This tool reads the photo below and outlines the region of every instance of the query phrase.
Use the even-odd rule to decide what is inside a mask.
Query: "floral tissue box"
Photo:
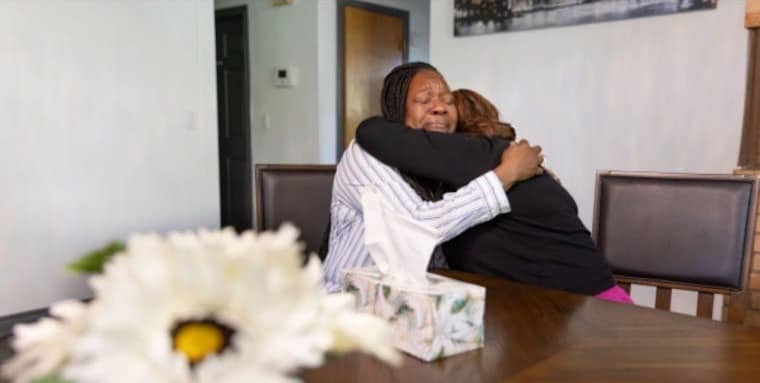
[[[343,270],[342,287],[344,291],[354,294],[358,310],[376,315],[389,321],[393,327],[394,345],[401,350],[425,361],[429,361],[482,347],[484,340],[484,330],[485,288],[483,287],[428,273],[429,285],[422,287],[404,287],[392,282],[387,282],[375,267]]]

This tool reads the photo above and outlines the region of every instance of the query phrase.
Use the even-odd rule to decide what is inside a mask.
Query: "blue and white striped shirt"
[[[364,245],[364,225],[361,201],[361,190],[366,187],[373,187],[395,211],[435,228],[440,234],[439,243],[449,240],[470,227],[489,220],[500,214],[510,212],[510,206],[501,183],[492,171],[488,172],[472,181],[455,192],[445,194],[442,200],[435,202],[423,201],[402,177],[398,171],[384,164],[366,152],[357,143],[352,142],[345,151],[337,167],[333,185],[331,208],[331,226],[329,242],[329,249],[324,265],[324,281],[326,289],[331,292],[340,289],[340,271],[346,268],[369,266],[374,263]]]

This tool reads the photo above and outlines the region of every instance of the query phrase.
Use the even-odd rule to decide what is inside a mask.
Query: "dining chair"
[[[261,231],[266,230],[276,230],[283,222],[290,222],[300,229],[301,233],[300,240],[305,243],[307,253],[318,252],[329,219],[333,179],[335,172],[335,165],[325,165],[257,164],[255,168],[257,229]]]
[[[607,259],[620,286],[630,292],[630,284],[656,286],[655,308],[670,310],[672,288],[697,292],[697,317],[712,318],[714,294],[724,294],[730,302],[722,316],[726,322],[743,323],[748,298],[746,292],[754,240],[758,178],[749,176],[601,171],[597,173],[592,237]]]
[[[12,350],[11,345],[14,326],[18,324],[35,322],[48,314],[48,310],[46,309],[40,309],[21,312],[0,317],[0,365],[12,356]]]

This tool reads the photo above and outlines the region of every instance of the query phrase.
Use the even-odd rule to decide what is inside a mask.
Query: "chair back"
[[[276,230],[283,222],[292,222],[301,232],[300,240],[304,242],[308,253],[318,252],[328,221],[330,209],[333,179],[335,171],[335,165],[313,165],[256,164],[255,168],[257,229],[261,231],[266,230]]]
[[[757,178],[748,176],[648,173],[602,171],[597,174],[593,231],[594,241],[606,257],[618,282],[630,292],[630,283],[657,287],[655,307],[669,311],[672,289],[698,291],[697,316],[712,318],[714,294],[725,294],[734,303],[723,316],[728,321],[742,322],[746,306],[746,289],[755,229]]]
[[[0,366],[2,364],[13,356],[12,344],[13,332],[14,325],[32,323],[37,321],[43,317],[49,315],[48,309],[44,308],[40,309],[22,312],[0,317]]]

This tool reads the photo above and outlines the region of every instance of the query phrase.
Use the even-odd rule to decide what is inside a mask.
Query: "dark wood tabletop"
[[[301,377],[307,382],[367,382],[545,382],[549,383],[632,382],[656,383],[705,382],[760,382],[760,330],[646,308],[606,302],[594,298],[534,287],[501,279],[456,272],[445,272],[444,275],[486,287],[485,347],[429,363],[405,355],[403,366],[394,368],[364,354],[330,357],[321,368],[301,372]],[[0,360],[11,356],[7,336],[0,340]]]
[[[329,358],[321,368],[301,372],[301,377],[307,382],[412,382],[416,383],[429,382],[584,382],[760,382],[760,330],[646,308],[607,302],[594,298],[530,286],[501,279],[456,272],[446,272],[445,275],[486,287],[485,347],[429,363],[405,355],[403,366],[394,368],[361,353]]]

